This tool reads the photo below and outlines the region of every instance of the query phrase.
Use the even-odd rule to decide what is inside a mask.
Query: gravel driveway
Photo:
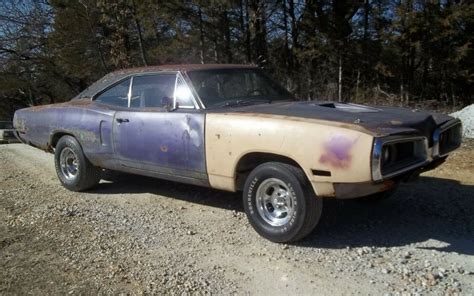
[[[293,245],[274,244],[259,237],[247,222],[239,195],[137,176],[111,174],[94,190],[84,193],[70,192],[60,186],[55,174],[52,155],[22,144],[0,145],[0,294],[209,294],[333,295],[348,294],[395,295],[399,294],[474,295],[474,141],[469,141],[449,158],[444,166],[423,175],[414,183],[404,184],[393,198],[376,204],[368,204],[355,201],[325,200],[323,217],[319,226],[306,240]]]

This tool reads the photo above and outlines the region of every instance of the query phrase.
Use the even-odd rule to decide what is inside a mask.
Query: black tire
[[[362,203],[375,204],[381,202],[390,198],[395,194],[398,188],[398,183],[396,186],[391,189],[373,194],[357,198],[355,200]]]
[[[97,168],[93,166],[85,156],[79,143],[73,136],[62,136],[59,140],[55,148],[55,164],[56,172],[61,183],[64,187],[72,191],[84,191],[98,184],[101,177],[101,171]]]
[[[243,198],[245,211],[250,223],[259,234],[270,241],[279,243],[296,241],[301,239],[310,233],[315,227],[320,219],[322,211],[322,199],[314,194],[313,190],[302,170],[294,166],[282,163],[274,162],[270,162],[257,166],[249,175],[244,186]],[[283,218],[274,217],[280,208],[293,209],[287,211]],[[281,198],[276,191],[277,190],[284,196],[287,191],[287,198]],[[271,193],[270,202],[266,201],[262,196],[270,196]],[[288,204],[293,205],[288,208]],[[273,201],[278,205],[274,205]]]

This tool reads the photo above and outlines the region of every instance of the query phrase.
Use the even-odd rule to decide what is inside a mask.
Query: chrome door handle
[[[117,118],[116,117],[116,121],[119,123],[125,123],[129,122],[129,119]]]

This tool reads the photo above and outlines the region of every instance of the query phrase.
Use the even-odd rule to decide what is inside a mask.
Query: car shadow
[[[416,182],[402,184],[397,192],[389,199],[374,203],[361,202],[356,200],[345,200],[325,199],[323,213],[320,223],[308,237],[294,245],[311,248],[325,248],[334,249],[350,247],[393,247],[425,242],[431,239],[442,241],[442,247],[418,247],[446,252],[456,252],[461,254],[474,255],[474,186],[464,185],[455,180],[422,176]],[[207,206],[243,212],[241,193],[231,193],[200,187],[129,174],[113,173],[107,180],[89,192],[99,194],[151,193]]]
[[[240,193],[234,193],[216,190],[209,188],[191,185],[169,181],[148,177],[130,174],[115,172],[106,172],[100,184],[88,191],[89,193],[102,194],[132,194],[149,193],[159,195],[192,203],[218,208],[240,212],[244,212]]]
[[[370,247],[393,247],[425,242],[431,239],[441,241],[443,246],[433,247],[417,247],[425,249],[432,249],[445,252],[456,252],[461,254],[474,255],[474,186],[464,185],[455,180],[437,178],[433,177],[420,177],[416,182],[402,184],[397,192],[391,198],[377,203],[369,204],[354,200],[327,200],[324,204],[323,216],[317,228],[304,240],[295,244],[306,247],[323,248]]]

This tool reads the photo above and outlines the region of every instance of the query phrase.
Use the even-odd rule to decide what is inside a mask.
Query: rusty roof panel
[[[132,68],[117,70],[106,75],[94,83],[75,97],[73,99],[89,98],[106,87],[117,82],[127,76],[136,74],[160,72],[165,71],[177,71],[186,72],[202,70],[231,69],[255,69],[258,67],[254,65],[230,64],[179,64],[175,65],[166,65],[152,66]]]

